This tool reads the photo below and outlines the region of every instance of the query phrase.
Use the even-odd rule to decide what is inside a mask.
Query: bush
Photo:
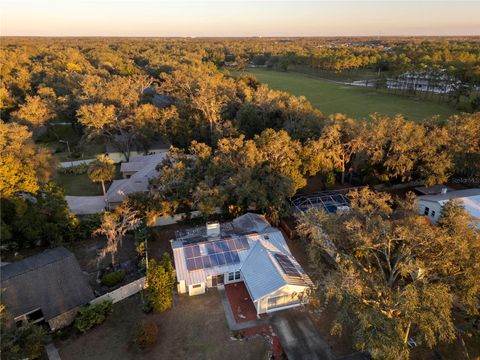
[[[157,340],[158,336],[158,328],[155,322],[151,320],[143,320],[138,324],[137,329],[135,336],[134,342],[141,350],[145,350],[154,346]]]
[[[105,286],[110,287],[114,286],[121,282],[125,277],[125,271],[123,270],[119,270],[114,272],[108,273],[102,276],[101,281]]]
[[[0,348],[1,358],[6,360],[23,359],[37,359],[41,357],[43,350],[43,340],[45,333],[41,327],[36,325],[26,325],[19,328],[15,328],[7,330],[2,328],[2,340],[0,343],[1,347]]]
[[[143,299],[142,306],[142,311],[147,314],[152,312],[153,310],[153,306],[149,298],[148,297],[144,297]]]
[[[104,301],[93,305],[88,305],[80,307],[74,324],[75,328],[81,332],[84,333],[94,326],[102,323],[106,320],[107,316],[111,314],[113,310],[112,301]]]

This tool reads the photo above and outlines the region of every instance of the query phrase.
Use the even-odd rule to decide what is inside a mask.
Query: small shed
[[[6,305],[7,317],[8,322],[20,326],[25,323],[37,323],[46,322],[52,330],[58,329],[67,326],[75,319],[77,307],[88,303],[95,297],[73,253],[62,247],[58,247],[1,267],[2,302]]]

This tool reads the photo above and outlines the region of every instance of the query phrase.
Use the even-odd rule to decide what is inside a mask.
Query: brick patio
[[[232,284],[225,284],[225,291],[236,322],[239,323],[255,320],[268,317],[268,314],[261,314],[258,318],[257,315],[256,310],[244,282],[240,282]]]
[[[225,284],[225,291],[233,313],[236,323],[240,323],[257,319],[256,310],[248,292],[244,283],[242,282],[231,284]]]

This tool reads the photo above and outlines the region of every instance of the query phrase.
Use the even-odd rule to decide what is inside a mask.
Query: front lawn
[[[207,294],[191,297],[185,295],[175,297],[173,308],[161,314],[144,314],[141,310],[141,300],[139,295],[128,298],[114,305],[114,312],[103,324],[83,335],[61,342],[56,343],[62,359],[76,360],[97,359],[188,359],[192,360],[203,359],[219,360],[228,359],[265,359],[269,348],[267,340],[259,336],[251,338],[246,341],[230,340],[231,335],[226,321],[220,296],[216,290],[212,289]],[[132,342],[136,325],[141,319],[149,319],[155,321],[159,329],[158,341],[154,348],[145,353],[141,353]]]

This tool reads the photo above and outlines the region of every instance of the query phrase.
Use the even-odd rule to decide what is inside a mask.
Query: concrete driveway
[[[321,338],[309,316],[303,312],[292,310],[279,312],[272,317],[272,325],[276,334],[279,336],[281,344],[289,360],[333,360],[335,358],[328,344]]]
[[[77,215],[81,215],[94,214],[102,212],[105,210],[105,201],[104,196],[65,196],[66,201],[70,209],[73,213]]]

